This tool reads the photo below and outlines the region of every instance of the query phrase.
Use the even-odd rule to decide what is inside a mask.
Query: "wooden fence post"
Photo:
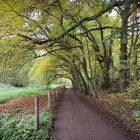
[[[35,99],[35,120],[34,129],[37,130],[39,129],[39,97],[36,96]]]
[[[51,91],[49,91],[48,94],[48,106],[47,104],[49,110],[51,107],[51,96],[50,98]]]
[[[48,98],[48,101],[47,106],[49,110],[51,107],[51,102],[55,103],[53,102],[60,98],[65,91],[65,87],[59,87],[59,88],[52,90],[48,92],[47,97],[46,95],[44,96]],[[35,106],[34,111],[35,109],[34,118],[34,129],[37,130],[39,129],[39,97],[44,97],[40,95],[41,96],[35,96],[34,100],[35,102]]]
[[[56,98],[57,100],[58,97],[59,89],[57,87]]]
[[[52,95],[53,103],[55,100],[55,96],[54,98],[55,94],[55,88],[54,91]]]

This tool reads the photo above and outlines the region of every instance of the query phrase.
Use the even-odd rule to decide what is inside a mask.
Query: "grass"
[[[33,127],[34,125],[34,120],[32,116],[33,115],[23,116],[23,117],[18,119],[12,116],[12,113],[8,114],[0,114],[0,140],[45,140],[49,139],[51,130],[52,129],[53,121],[53,114],[51,110],[46,109],[40,113],[40,129],[37,131],[35,131]]]
[[[0,103],[3,103],[9,100],[17,97],[26,96],[30,96],[30,95],[42,93],[44,91],[48,89],[45,87],[27,87],[19,88],[4,84],[0,84]]]
[[[0,140],[49,140],[53,125],[53,113],[52,111],[48,109],[44,109],[43,111],[40,111],[40,128],[38,131],[34,130],[34,118],[30,110],[30,109],[23,112],[19,112],[21,111],[17,108],[13,107],[8,113],[0,113]],[[47,90],[49,88],[43,87],[30,87],[18,88],[8,85],[4,84],[0,84],[0,103],[2,103],[8,100],[19,97],[24,96],[29,96],[35,94],[39,94]]]

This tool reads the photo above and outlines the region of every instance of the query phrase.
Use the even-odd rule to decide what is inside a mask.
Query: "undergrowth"
[[[127,91],[123,92],[124,93],[116,92],[112,92],[112,89],[110,93],[108,94],[102,94],[101,92],[100,98],[99,98],[106,110],[115,116],[127,125],[127,127],[133,131],[137,134],[139,135],[140,133],[140,81],[133,81],[128,88]]]
[[[34,130],[34,119],[31,115],[25,116],[19,119],[12,117],[12,114],[0,114],[0,140],[45,140],[49,139],[50,135],[50,132],[52,128],[53,116],[52,111],[51,111],[47,109],[40,113],[40,129],[38,131]]]

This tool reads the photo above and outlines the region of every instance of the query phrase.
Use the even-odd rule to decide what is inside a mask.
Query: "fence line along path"
[[[63,87],[59,87],[55,89],[50,90],[47,94],[37,95],[34,97],[35,102],[35,106],[34,111],[35,109],[34,117],[35,121],[34,122],[34,129],[37,130],[39,129],[39,104],[40,100],[38,99],[42,98],[46,98],[47,108],[50,109],[55,101],[59,99],[64,93],[65,89],[65,86],[61,86]]]

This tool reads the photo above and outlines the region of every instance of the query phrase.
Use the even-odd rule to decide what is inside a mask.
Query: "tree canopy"
[[[28,0],[20,1],[14,0],[1,0],[0,5],[0,56],[1,60],[0,65],[0,71],[1,81],[11,83],[20,82],[24,85],[31,84],[49,84],[56,81],[56,79],[65,79],[71,81],[73,87],[77,88],[82,92],[97,97],[96,89],[100,88],[107,89],[115,85],[116,90],[124,91],[132,80],[139,79],[140,75],[139,73],[140,69],[140,17],[140,4],[138,0]]]

